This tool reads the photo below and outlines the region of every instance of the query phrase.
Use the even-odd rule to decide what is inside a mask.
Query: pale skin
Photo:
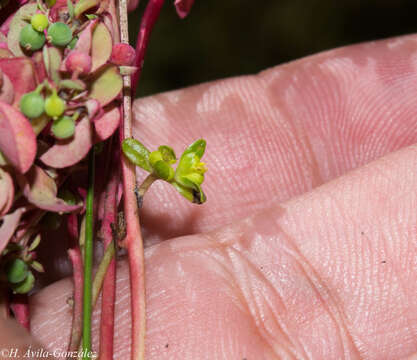
[[[338,49],[265,71],[259,75],[225,80],[140,100],[135,103],[135,135],[151,148],[170,143],[179,154],[187,144],[203,136],[208,142],[207,152],[203,159],[209,168],[204,186],[209,201],[204,206],[192,206],[164,184],[156,184],[145,197],[142,219],[146,239],[147,299],[147,359],[222,359],[239,360],[295,358],[306,359],[417,359],[417,169],[417,75],[417,36],[401,38]],[[71,279],[65,279],[46,288],[32,299],[32,331],[50,349],[65,348],[69,336],[71,312],[66,302],[71,293]],[[129,298],[126,266],[121,262],[119,268],[116,332],[116,359],[127,359],[129,355]]]

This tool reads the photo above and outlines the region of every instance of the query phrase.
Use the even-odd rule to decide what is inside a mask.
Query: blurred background
[[[351,44],[417,32],[417,1],[403,0],[214,0],[196,0],[190,15],[184,20],[178,19],[172,0],[167,0],[152,35],[137,96],[140,97],[221,78],[239,75],[256,73],[266,68],[325,50]],[[135,42],[140,19],[148,0],[141,0],[138,9],[130,15],[130,33],[131,43]]]

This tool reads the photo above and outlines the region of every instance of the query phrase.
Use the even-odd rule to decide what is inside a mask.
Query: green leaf
[[[173,164],[177,161],[176,156],[174,151],[171,147],[164,145],[162,147],[161,145],[158,149],[162,156],[162,159],[166,162]]]
[[[122,146],[122,150],[124,154],[131,162],[145,170],[149,172],[154,171],[149,161],[149,156],[150,152],[146,147],[134,138],[128,138],[123,141]]]
[[[67,4],[68,12],[70,16],[71,19],[74,18],[75,14],[74,6],[73,5],[72,0],[67,0]]]
[[[203,204],[206,200],[207,199],[201,188],[198,185],[198,189],[194,189],[186,187],[181,185],[176,182],[172,182],[172,184],[177,191],[184,197],[191,202],[197,204]]]
[[[79,0],[76,5],[74,11],[74,13],[77,18],[83,13],[89,9],[98,5],[100,1],[101,0]]]
[[[94,77],[91,84],[90,94],[89,95],[90,97],[99,101],[102,107],[103,107],[109,103],[117,97],[121,91],[123,87],[123,80],[121,76],[118,71],[118,67],[110,65],[105,67],[97,74]]]
[[[86,89],[86,84],[82,81],[78,79],[79,80],[64,79],[59,82],[59,88],[63,88],[72,90],[83,91]]]
[[[174,175],[174,171],[170,165],[164,161],[161,160],[156,162],[153,166],[155,174],[160,178],[166,181],[169,181],[173,179]]]
[[[30,266],[35,270],[38,272],[44,273],[45,271],[43,265],[37,261],[33,260],[34,261],[30,262]]]
[[[27,277],[28,273],[28,267],[26,263],[22,260],[17,258],[12,260],[7,264],[6,269],[6,275],[9,282],[13,284],[19,283],[25,279]]]
[[[29,252],[35,250],[38,246],[40,244],[41,238],[40,234],[38,234],[32,242],[28,249]]]
[[[190,153],[195,153],[200,160],[203,156],[205,151],[206,145],[206,141],[203,139],[199,139],[190,145],[184,152],[182,156],[183,156]]]

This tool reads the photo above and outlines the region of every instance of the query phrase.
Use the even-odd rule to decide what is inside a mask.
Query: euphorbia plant
[[[10,308],[22,326],[30,328],[30,315],[26,298],[34,286],[36,273],[46,271],[36,259],[36,250],[42,243],[43,230],[49,226],[57,227],[64,221],[72,244],[67,254],[73,266],[74,292],[71,302],[73,318],[69,351],[82,350],[82,358],[91,358],[91,310],[102,291],[102,310],[99,353],[101,359],[111,359],[113,355],[113,340],[116,266],[114,254],[119,246],[127,248],[130,268],[132,315],[132,359],[144,358],[145,312],[143,248],[138,215],[146,191],[155,180],[168,181],[184,198],[201,205],[206,199],[201,187],[206,169],[201,161],[206,145],[203,139],[195,141],[181,155],[175,171],[173,167],[177,160],[174,150],[166,144],[151,152],[131,135],[131,99],[140,75],[150,33],[162,7],[164,0],[150,0],[141,21],[136,51],[128,44],[127,11],[135,7],[139,1],[115,0],[21,0],[16,3],[3,0],[0,4],[2,24],[0,28],[0,253],[2,312],[7,317]],[[93,276],[93,241],[103,242],[104,255]],[[194,0],[175,0],[175,6],[180,17],[187,16]],[[141,185],[136,182],[136,165],[149,173]],[[86,183],[82,172],[88,172]]]

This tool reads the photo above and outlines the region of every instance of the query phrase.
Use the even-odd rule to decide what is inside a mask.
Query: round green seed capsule
[[[36,92],[25,93],[21,98],[20,103],[20,109],[23,114],[29,118],[36,118],[40,116],[44,111],[44,107],[45,103],[43,97],[39,94]]]
[[[35,51],[38,50],[43,47],[44,44],[46,39],[44,34],[41,32],[36,31],[31,24],[28,24],[21,30],[19,38],[19,42],[22,47],[27,50]]]
[[[48,97],[45,101],[45,111],[47,115],[55,119],[61,116],[64,112],[66,108],[66,104],[64,100],[61,98],[55,93],[52,94],[52,95]]]
[[[49,24],[49,22],[47,16],[43,14],[38,13],[38,14],[33,15],[31,19],[31,24],[34,29],[39,32],[41,32],[47,28]]]
[[[54,136],[59,139],[66,139],[74,135],[75,129],[75,124],[74,120],[70,117],[66,116],[62,116],[57,120],[53,122],[51,129]]]
[[[22,260],[20,259],[13,259],[7,264],[6,269],[6,273],[8,281],[13,284],[19,283],[25,279],[27,277],[28,273],[28,267],[26,263]]]
[[[71,42],[72,38],[72,32],[68,25],[64,23],[60,22],[56,22],[56,23],[51,24],[48,29],[48,37],[54,46],[65,46]]]
[[[35,281],[34,275],[33,275],[31,271],[28,271],[27,276],[23,281],[17,284],[12,287],[14,293],[20,294],[24,294],[29,292],[33,288]]]

